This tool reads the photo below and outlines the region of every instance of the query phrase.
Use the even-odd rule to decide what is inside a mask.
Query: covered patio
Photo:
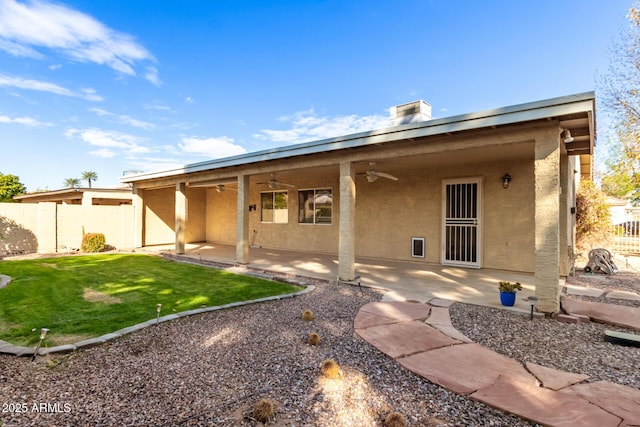
[[[527,297],[535,295],[534,275],[530,273],[485,269],[472,269],[434,264],[356,257],[356,271],[362,286],[386,289],[383,300],[394,301],[402,301],[411,300],[425,302],[432,298],[438,298],[529,313],[530,305]],[[255,270],[336,281],[338,276],[338,257],[330,254],[300,252],[250,247],[250,264],[240,266],[240,270],[247,268]],[[179,255],[197,262],[206,261],[227,265],[231,268],[239,266],[235,261],[236,249],[234,245],[207,243],[194,243],[186,245],[184,253]],[[499,302],[498,281],[520,282],[523,286],[523,290],[518,292],[515,307],[504,307]],[[146,252],[175,255],[174,245],[160,245],[143,248]]]

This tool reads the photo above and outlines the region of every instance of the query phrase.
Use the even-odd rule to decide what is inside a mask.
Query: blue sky
[[[305,1],[81,0],[60,2],[0,0],[0,173],[18,175],[29,191],[62,188],[64,178],[80,178],[82,171],[95,171],[99,177],[94,187],[119,186],[118,178],[127,170],[151,171],[279,146],[388,126],[388,107],[423,98],[432,105],[434,119],[598,89],[597,76],[607,72],[611,46],[628,24],[626,14],[632,0],[568,0],[474,1],[452,0],[355,1],[343,0]]]

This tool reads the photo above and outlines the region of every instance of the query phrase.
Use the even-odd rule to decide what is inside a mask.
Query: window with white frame
[[[261,222],[268,223],[288,223],[288,191],[273,191],[269,192],[261,192]]]
[[[298,222],[310,224],[332,224],[332,189],[311,189],[309,190],[302,190],[298,191]]]

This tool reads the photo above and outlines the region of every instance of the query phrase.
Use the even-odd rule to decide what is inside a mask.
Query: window
[[[321,224],[332,224],[332,193],[331,189],[314,189],[312,190],[304,190],[298,192],[298,223]]]
[[[288,223],[288,195],[287,191],[276,191],[272,192],[265,192],[261,193],[261,222],[272,223]]]

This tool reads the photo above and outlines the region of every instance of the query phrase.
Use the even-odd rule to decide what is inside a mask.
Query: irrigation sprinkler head
[[[157,315],[156,322],[156,326],[159,322],[159,318],[162,306],[162,304],[158,303],[159,304],[156,304]]]

